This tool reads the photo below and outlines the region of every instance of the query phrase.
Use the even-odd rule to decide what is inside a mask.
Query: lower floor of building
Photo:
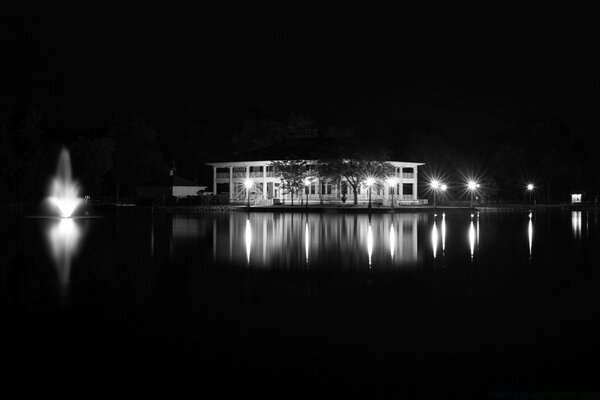
[[[227,194],[231,203],[236,204],[250,203],[251,205],[298,204],[354,204],[354,189],[348,182],[330,183],[314,181],[300,189],[292,190],[282,184],[280,180],[266,179],[254,182],[250,188],[246,188],[244,179],[232,179],[231,181],[217,180],[214,191],[219,194]],[[393,203],[397,205],[410,204],[423,204],[428,200],[418,200],[416,182],[402,182],[392,186],[381,184],[376,184],[369,188],[364,186],[358,185],[356,196],[358,204],[366,204],[370,201],[374,204],[389,205]]]

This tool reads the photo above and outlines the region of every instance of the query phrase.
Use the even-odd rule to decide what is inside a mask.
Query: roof
[[[337,158],[353,158],[352,154],[360,153],[371,154],[377,159],[381,159],[382,157],[379,151],[381,147],[374,143],[354,138],[326,137],[319,137],[317,138],[301,138],[279,143],[269,146],[235,154],[227,159],[228,162],[247,162],[271,160],[285,160],[292,159],[313,160]],[[382,158],[388,159],[390,157],[397,159],[400,158],[396,151],[390,151],[393,149],[384,149],[388,154]],[[422,163],[414,162],[411,158],[402,162],[424,165]],[[215,162],[206,163],[209,165],[219,164],[218,160],[214,160]]]
[[[189,186],[196,187],[202,187],[206,188],[206,186],[196,183],[182,177],[175,175],[167,176],[139,185],[139,186],[144,187],[165,187],[184,186],[191,187]]]

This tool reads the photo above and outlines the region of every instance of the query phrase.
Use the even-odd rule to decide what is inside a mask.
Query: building
[[[203,186],[176,175],[171,169],[170,175],[144,184],[137,187],[138,198],[151,198],[170,197],[183,198],[189,196],[194,196],[203,195],[207,188],[207,186]]]
[[[213,194],[228,194],[231,203],[245,203],[249,201],[253,205],[291,204],[293,196],[282,188],[280,175],[272,167],[273,159],[262,161],[236,161],[208,163],[213,169]],[[392,197],[395,205],[407,205],[426,204],[427,200],[420,200],[417,195],[418,173],[418,167],[425,163],[388,161],[395,169],[396,186],[392,187],[384,182],[380,182],[372,187],[371,192],[372,203],[391,205]],[[294,204],[306,201],[310,204],[329,203],[335,203],[339,204],[342,200],[342,194],[346,193],[347,203],[352,204],[353,200],[352,189],[343,181],[339,184],[322,183],[316,175],[299,196],[294,197]],[[359,188],[358,197],[359,204],[364,204],[368,202],[368,189],[364,186]],[[245,187],[246,180],[251,180],[252,186],[248,192]]]

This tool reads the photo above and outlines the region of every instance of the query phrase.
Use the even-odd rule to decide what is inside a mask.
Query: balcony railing
[[[407,179],[414,179],[414,175],[416,174],[413,173],[402,173],[402,178]]]

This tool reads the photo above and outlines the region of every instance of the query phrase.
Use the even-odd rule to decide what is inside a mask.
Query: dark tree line
[[[44,196],[49,178],[53,174],[60,147],[67,146],[71,151],[75,177],[81,182],[85,193],[94,197],[123,198],[135,195],[136,185],[167,175],[172,167],[179,175],[211,187],[212,172],[205,162],[239,159],[250,153],[287,144],[289,151],[278,156],[282,159],[292,159],[298,142],[322,144],[312,146],[311,152],[300,157],[322,160],[321,164],[345,173],[333,160],[348,159],[365,161],[400,160],[427,163],[421,170],[420,183],[425,186],[428,177],[441,177],[452,189],[461,187],[466,176],[473,175],[481,180],[483,197],[489,201],[507,201],[523,199],[524,184],[534,182],[538,201],[566,201],[569,191],[576,189],[585,191],[587,199],[594,199],[600,189],[600,128],[574,133],[567,124],[555,118],[533,115],[521,117],[512,131],[493,135],[483,134],[477,137],[452,136],[440,128],[422,121],[407,119],[388,129],[375,132],[366,132],[319,125],[309,117],[294,114],[274,117],[261,114],[224,113],[193,118],[177,113],[167,113],[151,120],[123,111],[116,112],[108,120],[88,131],[67,134],[46,127],[43,116],[32,109],[16,109],[2,102],[0,106],[0,200],[5,201],[34,201]],[[358,181],[351,177],[348,183],[353,192]],[[318,141],[327,137],[327,144]],[[452,196],[460,196],[458,190]]]

